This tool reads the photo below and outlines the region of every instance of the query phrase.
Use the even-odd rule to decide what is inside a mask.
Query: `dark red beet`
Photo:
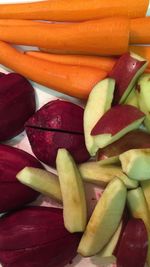
[[[16,73],[9,73],[11,74],[3,75],[1,76],[0,89],[0,141],[5,141],[17,135],[23,131],[24,129],[24,124],[29,118],[31,116],[34,114],[36,106],[34,90],[30,83],[22,76]]]
[[[143,221],[140,219],[130,219],[126,226],[122,235],[120,243],[117,252],[116,256],[117,258],[117,267],[143,267],[145,266],[147,253],[148,247],[148,236],[146,228]]]
[[[100,119],[96,124],[92,130],[91,133],[93,135],[105,134],[109,134],[114,135],[135,121],[140,119],[145,116],[145,114],[135,107],[134,107],[130,105],[116,105],[107,111]]]
[[[83,115],[84,109],[70,102],[65,101],[61,100],[54,100],[45,105],[30,118],[25,124],[26,128],[26,132],[33,151],[37,158],[43,162],[55,168],[55,164],[58,148],[66,148],[73,156],[77,163],[81,163],[87,161],[90,157],[85,145],[85,142],[83,128]]]
[[[26,130],[27,135],[29,139],[33,151],[37,158],[43,162],[53,167],[55,167],[55,163],[58,149],[61,148],[65,148],[71,153],[74,158],[76,162],[80,163],[89,159],[89,154],[86,149],[85,144],[84,137],[83,135],[64,132],[46,131],[38,129],[32,128],[27,127]]]
[[[43,168],[43,167],[38,160],[26,152],[19,149],[15,148],[5,145],[0,144],[0,213],[3,212],[9,211],[20,207],[36,199],[39,194],[39,193],[22,184],[16,179],[16,174],[22,169],[26,166],[32,167]]]
[[[65,229],[63,219],[63,213],[61,209],[50,208],[42,207],[29,207],[6,216],[0,219],[0,260],[4,267],[60,267],[64,267],[71,260],[75,257],[77,249],[80,239],[81,235],[77,233],[78,234],[71,234]]]

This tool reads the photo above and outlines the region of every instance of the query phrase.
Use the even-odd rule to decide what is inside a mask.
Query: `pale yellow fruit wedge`
[[[69,152],[65,149],[59,149],[58,152],[56,162],[57,169],[59,178],[62,195],[63,201],[63,210],[64,224],[67,230],[72,233],[75,232],[81,232],[85,229],[87,221],[87,211],[85,195],[84,187],[81,175],[72,157]]]
[[[82,237],[77,250],[81,255],[86,257],[94,255],[101,251],[108,242],[118,228],[123,212],[125,206],[126,198],[126,187],[120,179],[116,178],[109,183],[98,202],[95,208],[89,221],[85,231]]]
[[[136,218],[142,219],[145,224],[148,233],[149,241],[148,249],[147,260],[148,266],[150,266],[150,214],[146,200],[144,196],[144,194],[141,187],[138,188],[133,190],[132,190],[127,193],[127,200],[128,206],[133,217]]]
[[[147,181],[142,181],[141,184],[142,189],[147,203],[149,210],[150,212],[150,180],[145,180]]]
[[[59,181],[57,176],[45,170],[37,168],[30,167],[26,167],[20,171],[17,175],[16,178],[22,183],[27,186],[28,186],[46,196],[51,197],[61,202],[62,202],[62,195],[61,193]]]
[[[126,187],[130,189],[135,188],[138,186],[138,182],[134,180],[128,178],[122,171],[121,167],[114,165],[101,165],[101,162],[99,165],[99,162],[88,162],[79,165],[79,169],[83,179],[88,182],[99,184],[101,186],[106,186],[112,179],[116,177],[122,180],[126,186]]]

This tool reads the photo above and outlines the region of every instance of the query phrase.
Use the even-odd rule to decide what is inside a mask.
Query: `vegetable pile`
[[[0,72],[0,213],[4,213],[0,216],[0,262],[3,267],[63,267],[72,262],[77,254],[83,258],[87,256],[93,267],[114,264],[118,267],[141,267],[150,266],[150,106],[150,18],[145,16],[150,2],[146,0],[133,1],[125,0],[120,1],[116,0],[85,0],[57,0],[34,3],[0,5],[0,63],[15,72],[7,74]],[[29,80],[36,82],[47,87],[46,92],[51,89],[75,98],[71,101],[67,101],[65,96],[47,102],[39,108],[35,90]],[[14,137],[23,138],[24,133],[33,155],[10,145]],[[92,184],[97,186],[101,194],[94,200],[95,204],[92,211],[90,208],[86,186],[93,188]],[[53,200],[54,205],[60,204],[60,208],[38,206],[40,194]],[[14,45],[35,46],[35,50],[27,50]]]

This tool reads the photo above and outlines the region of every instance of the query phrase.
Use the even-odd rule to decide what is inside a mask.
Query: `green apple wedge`
[[[92,161],[94,162],[89,162],[83,163],[79,165],[79,170],[81,174],[84,181],[93,183],[97,184],[101,186],[105,186],[112,180],[116,177],[123,181],[123,182],[126,186],[128,189],[132,189],[138,187],[138,182],[134,180],[130,179],[123,173],[121,168],[120,166],[112,165],[101,165],[101,162],[96,162]]]
[[[139,188],[128,191],[127,196],[127,203],[131,213],[134,218],[137,218],[142,219],[145,224],[148,233],[149,241],[148,249],[147,260],[148,266],[150,266],[150,214],[146,200],[143,192],[141,187],[139,187]]]
[[[101,251],[108,242],[113,235],[117,229],[121,220],[122,215],[125,207],[127,191],[125,186],[121,180],[116,178],[109,183],[98,202],[94,210],[88,223],[85,231],[82,237],[77,250],[81,255],[86,257],[94,255]]]
[[[121,162],[123,172],[129,177],[130,177],[133,179],[141,181],[150,179],[150,149],[132,149],[122,153],[119,157],[119,158]]]
[[[136,85],[136,93],[138,101],[139,106],[141,111],[145,113],[146,115],[144,122],[145,125],[148,131],[150,131],[150,100],[149,102],[150,96],[150,74],[142,74],[138,81]]]
[[[67,230],[72,233],[77,232],[81,232],[85,229],[87,221],[87,211],[84,187],[81,175],[76,164],[74,160],[70,154],[66,149],[59,149],[57,155],[56,161],[56,165],[58,173],[62,195],[63,203],[63,212],[64,224]]]
[[[138,108],[139,107],[138,103],[138,99],[136,93],[135,88],[133,88],[125,101],[124,104],[131,105]]]
[[[87,149],[91,156],[95,155],[98,149],[97,145],[95,144],[94,139],[91,135],[91,131],[97,122],[104,113],[109,109],[110,109],[113,98],[113,95],[115,87],[115,81],[112,79],[108,78],[99,82],[92,90],[88,98],[84,113],[84,127],[85,141]]]
[[[61,193],[59,181],[57,176],[54,174],[42,169],[30,167],[26,167],[20,171],[16,176],[17,179],[22,183],[27,186],[28,186],[46,196],[51,197],[60,202],[62,202],[62,195]]]
[[[140,182],[144,195],[148,206],[150,212],[150,180],[148,180]]]

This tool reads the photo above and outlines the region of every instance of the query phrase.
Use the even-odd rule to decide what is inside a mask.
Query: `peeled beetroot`
[[[80,233],[72,234],[67,231],[64,226],[63,217],[63,213],[61,209],[42,207],[29,207],[8,215],[0,219],[0,261],[4,267],[64,267],[71,260],[75,257],[80,238]]]
[[[20,133],[24,130],[24,124],[29,118],[31,116],[34,114],[36,106],[34,90],[30,83],[24,77],[19,74],[15,73],[11,73],[6,75],[2,74],[0,76],[0,141],[5,141],[11,138],[12,138]]]
[[[38,160],[26,152],[19,149],[15,148],[5,145],[0,144],[0,213],[3,212],[9,211],[20,207],[36,199],[39,194],[39,193],[22,184],[16,179],[16,174],[26,166],[31,167],[43,168],[39,161]]]
[[[58,148],[66,148],[72,155],[77,163],[80,163],[88,160],[90,156],[86,148],[85,143],[83,127],[83,108],[80,107],[70,102],[58,100],[54,100],[45,105],[32,116],[25,124],[27,136],[28,136],[32,149],[37,158],[43,162],[55,168],[55,164]]]

